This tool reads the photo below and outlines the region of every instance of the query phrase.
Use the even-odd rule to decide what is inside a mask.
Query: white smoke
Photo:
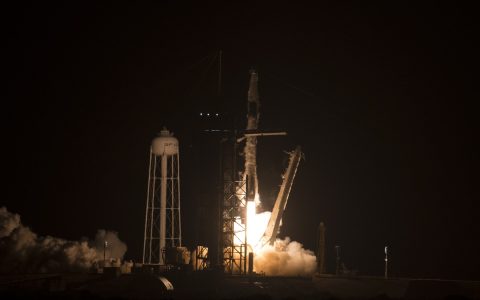
[[[108,243],[106,255],[107,258],[122,258],[127,249],[126,245],[118,239],[117,233],[103,230],[98,231],[94,242],[90,242],[86,240],[76,241],[70,241],[49,236],[38,236],[27,227],[22,224],[19,215],[10,212],[4,207],[0,207],[0,273],[34,273],[57,272],[70,272],[87,271],[97,262],[103,260],[103,254],[104,240]]]
[[[310,276],[316,271],[316,257],[312,251],[304,249],[302,244],[291,240],[288,237],[283,240],[279,239],[276,240],[273,246],[269,245],[263,246],[256,254],[254,260],[254,268],[255,272],[273,276]]]

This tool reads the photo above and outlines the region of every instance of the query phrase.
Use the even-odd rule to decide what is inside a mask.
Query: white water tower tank
[[[178,154],[178,142],[177,138],[173,137],[173,134],[171,133],[164,127],[160,132],[160,135],[153,140],[152,143],[152,150],[153,154],[157,156],[161,156],[165,155],[170,156],[177,154]]]

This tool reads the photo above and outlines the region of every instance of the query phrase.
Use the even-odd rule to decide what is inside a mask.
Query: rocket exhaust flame
[[[292,241],[288,237],[282,240],[277,238],[272,245],[262,243],[262,237],[267,228],[272,212],[268,211],[257,213],[255,201],[247,201],[246,208],[247,235],[248,251],[254,253],[254,272],[262,272],[268,275],[293,276],[307,276],[313,274],[316,269],[316,257],[312,251],[304,249],[302,244]],[[235,241],[235,245],[240,245],[246,242],[242,239],[237,237]],[[257,194],[258,202],[261,201]]]
[[[260,241],[267,227],[271,214],[272,213],[267,211],[257,214],[256,211],[257,203],[261,203],[257,194],[256,201],[247,201],[247,239],[248,243],[252,249],[255,254],[261,247]]]

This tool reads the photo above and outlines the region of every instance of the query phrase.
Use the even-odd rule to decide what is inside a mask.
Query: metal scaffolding
[[[224,271],[228,274],[246,274],[247,265],[247,238],[246,211],[246,198],[247,184],[246,180],[236,180],[240,177],[237,173],[237,144],[236,140],[233,136],[232,138],[224,140],[222,152],[222,174],[223,192],[221,204],[221,238],[222,240],[220,244]]]

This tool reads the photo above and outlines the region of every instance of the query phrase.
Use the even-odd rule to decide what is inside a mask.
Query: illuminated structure
[[[225,272],[231,274],[235,273],[246,274],[247,270],[248,244],[247,238],[248,234],[247,207],[252,207],[255,211],[255,205],[248,205],[249,202],[253,203],[258,193],[258,187],[256,159],[256,154],[257,134],[248,134],[258,129],[260,103],[258,93],[258,77],[256,71],[251,69],[249,87],[247,101],[247,125],[246,132],[237,139],[236,134],[225,140],[223,144],[222,163],[222,175],[223,189],[221,221],[222,227],[222,240],[221,247],[223,250],[223,265]],[[240,179],[238,178],[237,167],[238,143],[245,140],[244,154],[245,156],[245,168]]]
[[[298,166],[303,154],[299,145],[295,150],[290,153],[289,164],[283,176],[283,181],[276,199],[269,222],[266,229],[261,242],[262,246],[267,244],[273,245],[277,237],[280,227],[281,222],[286,206],[293,183]]]
[[[158,266],[166,265],[166,252],[170,249],[181,247],[180,189],[179,168],[179,153],[178,140],[165,127],[152,142],[150,153],[147,197],[145,215],[144,245],[143,250],[143,264]]]
[[[238,179],[237,170],[237,142],[234,138],[224,139],[222,146],[222,173],[223,193],[221,199],[221,238],[220,249],[222,265],[226,273],[231,274],[240,274],[245,273],[246,269],[247,246],[246,207],[246,181]]]
[[[260,113],[260,104],[258,92],[258,76],[255,70],[251,70],[247,102],[247,123],[246,130],[240,134],[234,133],[222,140],[221,179],[223,186],[223,192],[221,200],[221,240],[220,244],[224,269],[226,273],[247,274],[247,258],[259,241],[255,240],[249,241],[247,236],[254,236],[253,231],[259,229],[255,223],[256,207],[259,203],[256,155],[257,137],[263,136],[286,135],[286,132],[264,132],[258,130],[258,125]],[[244,153],[244,169],[240,176],[237,169],[238,144],[245,140]],[[281,192],[287,199],[294,175],[288,176],[287,193]],[[295,163],[294,172],[296,171],[300,157],[300,152],[298,148],[298,158],[293,159]],[[287,200],[282,196],[284,210]],[[278,214],[280,220],[283,212]]]

